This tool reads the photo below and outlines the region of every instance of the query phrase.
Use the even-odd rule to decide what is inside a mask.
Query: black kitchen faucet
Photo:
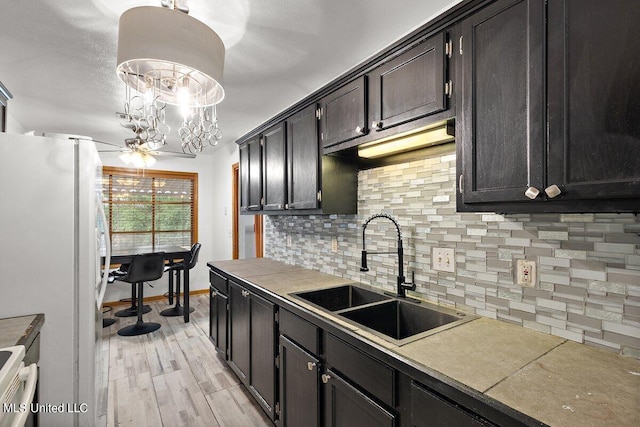
[[[406,283],[403,268],[403,249],[401,231],[398,223],[394,218],[387,214],[375,214],[366,220],[362,228],[362,254],[360,271],[369,271],[367,264],[367,254],[392,254],[395,252],[367,252],[365,245],[365,232],[368,224],[373,220],[377,218],[385,218],[391,221],[396,227],[398,239],[397,244],[398,266],[399,269],[397,279],[397,296],[399,297],[406,298],[406,290],[415,290],[416,286],[414,282],[414,272],[412,272],[412,283]]]

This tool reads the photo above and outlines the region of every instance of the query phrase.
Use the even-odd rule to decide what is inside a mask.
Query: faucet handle
[[[364,272],[369,271],[367,263],[367,252],[366,250],[362,250],[361,260],[361,264],[360,271]]]

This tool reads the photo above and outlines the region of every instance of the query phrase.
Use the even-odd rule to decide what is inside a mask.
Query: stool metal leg
[[[174,295],[174,284],[173,279],[174,271],[169,271],[169,293],[168,295],[169,305],[173,305]]]
[[[118,330],[118,334],[122,336],[134,336],[146,334],[154,331],[159,329],[162,326],[158,323],[150,322],[143,322],[143,289],[144,283],[139,281],[138,286],[138,307],[137,316],[138,318],[136,324],[125,327]]]
[[[176,270],[176,304],[173,308],[166,309],[159,313],[163,316],[171,317],[184,316],[184,309],[180,303],[181,281],[181,274],[180,274],[182,270]],[[189,311],[190,312],[196,311],[194,308],[190,308]]]
[[[115,316],[120,317],[132,317],[137,315],[138,309],[137,305],[136,284],[132,282],[131,286],[132,290],[131,295],[131,306],[127,308],[114,313]],[[151,311],[150,305],[143,305],[143,313],[147,313]]]

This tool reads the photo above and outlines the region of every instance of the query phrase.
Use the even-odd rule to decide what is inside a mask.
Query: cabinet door
[[[273,421],[275,417],[276,389],[276,367],[275,363],[276,353],[275,310],[276,305],[251,293],[250,298],[251,307],[250,320],[250,379],[249,383],[250,391],[258,397],[257,401],[264,409]]]
[[[228,355],[227,339],[228,329],[227,327],[228,297],[218,292],[217,291],[216,299],[216,313],[217,319],[216,328],[217,326],[216,335],[216,347],[226,360]]]
[[[319,374],[320,374],[319,360],[285,337],[280,335],[280,420],[283,426],[292,427],[302,426],[319,427],[320,423],[319,413],[320,403]]]
[[[342,379],[331,369],[321,376],[324,384],[325,408],[325,424],[328,426],[343,426],[392,427],[396,425],[395,416],[384,408],[358,390]]]
[[[318,197],[319,187],[319,147],[316,111],[316,105],[312,104],[291,117],[288,121],[287,142],[288,182],[288,209],[317,209],[319,205]]]
[[[283,210],[287,201],[286,199],[287,189],[286,175],[287,171],[286,164],[286,126],[284,122],[275,126],[264,132],[262,136],[263,146],[263,176],[264,180],[263,184],[264,210]]]
[[[321,128],[321,140],[323,147],[328,147],[366,134],[366,97],[367,91],[366,84],[367,80],[365,75],[355,80],[338,89],[321,100],[320,114]]]
[[[241,206],[240,207],[242,211],[251,211],[260,210],[262,207],[261,201],[262,197],[262,158],[261,141],[259,136],[255,136],[243,144],[239,147],[240,161],[240,190],[241,194],[240,199]]]
[[[552,2],[548,4],[549,62],[548,89],[549,111],[549,148],[548,185],[557,184],[563,191],[555,200],[640,196],[640,37],[637,30],[640,19],[640,5],[635,1],[613,0],[605,2],[594,0],[565,0]]]
[[[447,97],[445,93],[446,62],[444,50],[445,38],[444,33],[439,33],[377,68],[368,74],[370,83],[369,94],[369,123],[372,131],[377,131],[395,126],[402,123],[444,110],[447,106]]]
[[[232,281],[229,281],[229,339],[230,343],[229,350],[229,362],[231,367],[243,382],[246,382],[250,371],[250,304],[249,293],[242,287]]]
[[[219,345],[218,330],[218,314],[217,301],[216,299],[217,295],[217,291],[211,285],[209,291],[210,297],[210,311],[209,318],[210,316],[209,329],[209,336],[217,350]]]
[[[461,23],[462,97],[462,114],[457,130],[458,154],[462,159],[462,177],[460,181],[464,203],[483,202],[530,201],[524,194],[528,187],[544,188],[545,121],[544,82],[544,57],[545,17],[544,0],[499,0],[469,17]]]

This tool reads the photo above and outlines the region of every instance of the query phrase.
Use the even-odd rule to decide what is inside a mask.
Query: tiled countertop
[[[485,318],[480,318],[401,346],[397,346],[290,295],[295,292],[343,285],[354,281],[263,258],[257,259],[209,262],[215,267],[317,314],[394,353],[401,359],[437,372],[523,413],[552,426],[640,426],[640,361],[507,323]]]

